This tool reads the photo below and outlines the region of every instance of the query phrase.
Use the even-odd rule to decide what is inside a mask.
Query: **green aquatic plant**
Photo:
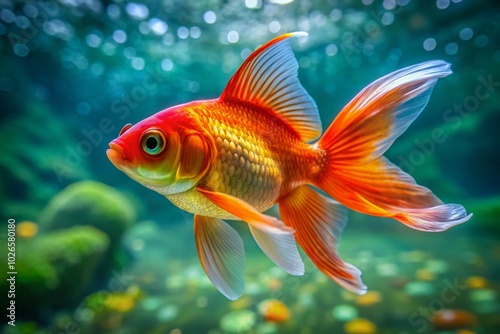
[[[491,232],[496,234],[500,234],[500,196],[494,196],[486,199],[473,202],[469,205],[470,209],[474,214],[475,223],[475,227],[479,229],[487,232]]]
[[[0,127],[0,150],[2,154],[0,161],[0,172],[2,176],[0,185],[5,191],[0,192],[0,200],[3,204],[3,212],[6,216],[29,220],[35,220],[48,199],[56,193],[65,184],[90,177],[85,160],[71,168],[71,172],[66,173],[64,180],[59,180],[53,168],[53,162],[58,161],[65,161],[64,145],[73,145],[73,140],[63,123],[58,118],[53,116],[53,112],[45,103],[27,98],[26,104],[20,107],[22,111],[15,116],[1,122]]]
[[[30,318],[40,316],[42,312],[48,309],[68,306],[75,302],[89,287],[95,277],[97,268],[109,245],[109,239],[101,230],[88,226],[78,226],[67,229],[46,233],[31,239],[18,241],[16,264],[16,271],[20,274],[16,275],[16,305],[20,316]],[[0,276],[0,287],[6,290],[7,275],[4,271]]]

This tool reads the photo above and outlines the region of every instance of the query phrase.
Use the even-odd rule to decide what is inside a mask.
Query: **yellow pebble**
[[[257,306],[260,313],[263,317],[265,321],[269,322],[280,323],[286,322],[290,317],[290,312],[287,306],[282,302],[278,300],[273,300],[269,299],[263,301]]]
[[[455,333],[458,334],[476,334],[475,332],[467,329],[462,329],[460,330],[459,330]]]
[[[16,227],[16,235],[21,238],[28,239],[34,237],[38,232],[38,227],[36,223],[29,221],[23,221],[19,223],[18,223]]]
[[[436,277],[434,273],[426,269],[420,269],[419,271],[418,269],[415,275],[418,280],[427,281],[431,281],[435,280]]]
[[[466,284],[471,288],[483,288],[487,287],[488,283],[487,279],[483,277],[479,276],[472,276],[467,279]]]
[[[358,305],[363,306],[369,306],[374,305],[381,302],[382,300],[382,296],[380,292],[376,291],[368,291],[365,295],[361,295],[357,296],[355,300]]]
[[[234,310],[241,309],[245,309],[252,305],[252,300],[250,297],[246,296],[245,296],[238,299],[230,304],[230,308]]]
[[[344,329],[347,334],[376,334],[377,330],[376,325],[372,322],[369,320],[361,318],[357,318],[359,319],[355,319],[348,322],[344,325]]]
[[[121,293],[119,294],[111,294],[106,298],[105,305],[106,305],[108,309],[124,313],[130,311],[135,305],[135,301],[133,297],[129,295]]]

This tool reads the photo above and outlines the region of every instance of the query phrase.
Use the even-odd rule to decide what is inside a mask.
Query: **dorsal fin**
[[[321,135],[321,123],[315,103],[300,83],[297,76],[298,65],[291,48],[290,38],[296,36],[307,36],[306,32],[296,32],[282,35],[273,39],[256,50],[247,58],[230,80],[220,98],[222,100],[237,100],[251,103],[270,110],[295,130],[304,141],[312,141]]]

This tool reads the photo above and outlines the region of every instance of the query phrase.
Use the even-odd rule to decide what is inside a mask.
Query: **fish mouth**
[[[123,169],[127,165],[125,156],[123,148],[119,145],[113,142],[109,143],[110,148],[106,150],[106,155],[113,165],[119,169]]]

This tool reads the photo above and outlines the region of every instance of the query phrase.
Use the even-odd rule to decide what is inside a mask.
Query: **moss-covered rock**
[[[122,193],[111,187],[101,183],[93,181],[82,181],[71,185],[63,190],[54,197],[43,211],[40,217],[40,225],[47,230],[52,230],[66,228],[78,225],[89,225],[99,229],[107,234],[113,247],[117,245],[122,235],[134,222],[136,213],[129,201],[124,197]]]
[[[16,313],[21,317],[31,319],[41,316],[43,312],[51,309],[70,305],[78,301],[91,284],[96,274],[96,270],[109,245],[109,239],[101,230],[88,226],[79,226],[63,230],[50,232],[28,240],[19,240],[17,246],[16,269]],[[0,277],[0,288],[7,289],[6,272],[1,272]],[[8,267],[4,263],[3,267]]]

